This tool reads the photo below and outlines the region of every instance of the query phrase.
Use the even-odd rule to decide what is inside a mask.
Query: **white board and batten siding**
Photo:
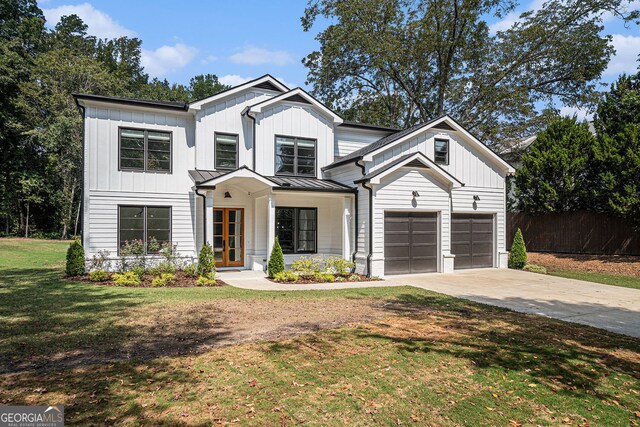
[[[87,106],[85,112],[85,165],[84,188],[88,190],[84,196],[84,247],[89,258],[100,250],[109,250],[112,257],[117,255],[118,205],[172,206],[172,236],[180,251],[191,254],[195,251],[194,206],[191,188],[193,184],[188,174],[195,160],[194,118],[186,113],[125,107],[118,105],[113,107],[103,106]],[[121,171],[118,166],[119,156],[118,148],[119,128],[127,128],[166,131],[172,134],[172,172],[168,173]]]
[[[368,145],[390,134],[390,132],[386,132],[375,130],[355,128],[344,126],[340,126],[336,128],[335,135],[335,141],[334,154],[336,159],[343,157]]]
[[[241,115],[242,111],[247,107],[264,101],[280,93],[271,91],[253,88],[250,90],[221,98],[203,106],[201,110],[196,113],[196,135],[197,145],[195,163],[195,169],[215,170],[215,132],[238,135],[238,166],[247,166],[253,168],[253,135],[253,123],[250,119]]]
[[[256,143],[257,149],[256,153],[257,165],[256,172],[266,176],[275,176],[275,136],[283,136],[307,138],[316,140],[316,178],[322,178],[321,168],[331,163],[334,157],[334,144],[333,125],[330,119],[324,116],[308,105],[291,102],[279,102],[256,115]]]

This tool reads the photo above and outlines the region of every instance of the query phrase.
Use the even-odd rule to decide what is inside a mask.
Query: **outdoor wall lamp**
[[[229,199],[233,197],[231,196],[230,191],[229,193],[228,191],[224,193],[224,197],[225,199]]]
[[[473,198],[474,201],[480,201],[480,197],[478,195],[474,195]]]
[[[412,193],[413,197],[418,197],[420,196],[418,192],[419,191],[413,191]]]

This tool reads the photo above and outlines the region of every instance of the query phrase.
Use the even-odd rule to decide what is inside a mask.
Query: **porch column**
[[[206,211],[204,220],[206,221],[205,224],[206,233],[205,237],[205,241],[209,243],[213,248],[213,229],[214,209],[213,211],[214,203],[214,190],[207,190],[205,194],[206,197],[205,208]]]
[[[343,199],[342,220],[342,257],[347,260],[351,260],[351,215],[351,206],[352,202],[351,197],[346,197]]]
[[[274,194],[269,194],[267,197],[267,257],[267,261],[269,260],[271,253],[275,240],[275,207],[276,203]]]

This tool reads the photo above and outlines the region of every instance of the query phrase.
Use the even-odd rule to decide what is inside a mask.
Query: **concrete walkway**
[[[584,324],[640,338],[640,290],[625,288],[506,269],[483,269],[462,271],[449,274],[431,274],[392,276],[383,281],[375,282],[292,285],[277,284],[267,280],[262,272],[245,271],[237,272],[220,272],[220,279],[233,286],[246,289],[280,291],[359,288],[385,286],[412,286],[478,302],[508,308],[520,312],[537,314],[563,320]]]

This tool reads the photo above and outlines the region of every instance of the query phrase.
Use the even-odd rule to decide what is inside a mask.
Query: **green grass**
[[[557,271],[549,271],[550,275],[599,283],[616,286],[638,289],[640,289],[640,277],[625,276],[595,272],[585,272],[566,270],[561,270]]]
[[[415,425],[447,426],[468,425],[580,425],[627,426],[640,424],[640,341],[588,327],[477,304],[413,288],[376,288],[340,291],[255,292],[230,288],[125,289],[71,282],[61,276],[66,243],[0,239],[0,372],[7,366],[35,365],[18,373],[0,373],[0,404],[65,404],[67,423],[75,425],[282,425],[303,424],[316,426]],[[186,355],[132,359],[70,369],[57,368],[56,358],[93,350],[97,358],[105,351],[122,351],[151,335],[167,341],[183,338],[169,328],[173,322],[183,322],[180,334],[202,328],[201,310],[213,302],[233,299],[247,302],[309,299],[326,301],[347,298],[390,305],[389,317],[370,323],[319,331],[288,340],[248,343],[210,350],[188,351]],[[177,307],[182,307],[184,318],[167,316]]]

